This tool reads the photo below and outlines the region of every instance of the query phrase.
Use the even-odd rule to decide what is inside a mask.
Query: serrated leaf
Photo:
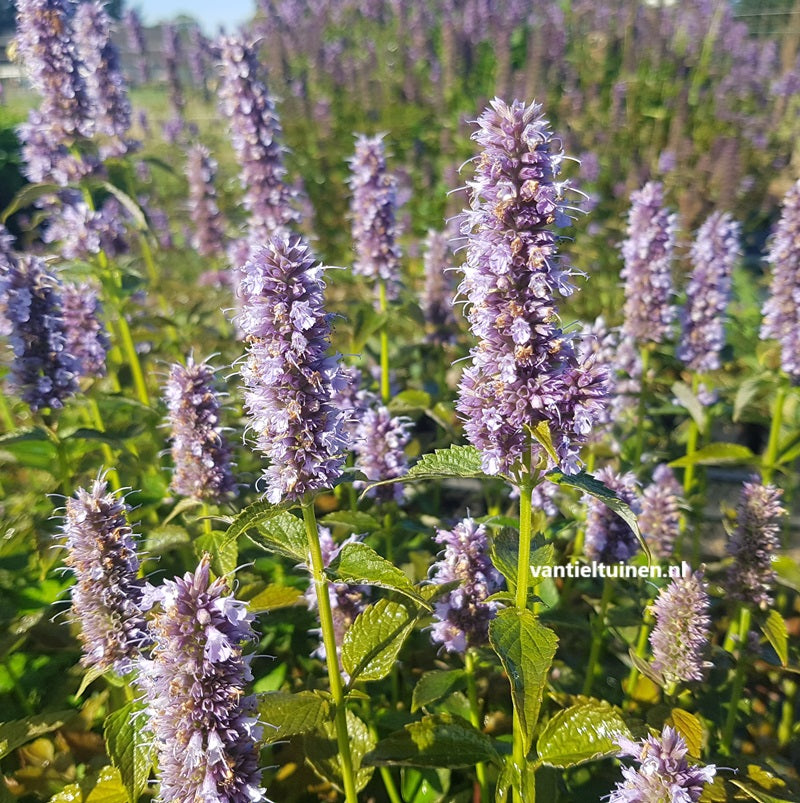
[[[796,799],[779,798],[765,792],[748,783],[731,778],[730,782],[745,793],[749,797],[759,803],[796,803]]]
[[[687,745],[688,751],[692,757],[697,758],[701,756],[702,750],[704,730],[701,722],[696,716],[680,708],[673,708],[671,712],[671,718],[673,727],[682,735]]]
[[[410,580],[402,571],[380,555],[373,549],[363,542],[346,542],[328,568],[327,573],[333,578],[355,585],[367,584],[394,590],[429,608],[428,604],[420,597]]]
[[[76,693],[76,698],[81,698],[88,687],[94,682],[105,674],[106,670],[96,665],[94,665],[87,670],[83,677],[80,685]]]
[[[64,187],[56,184],[44,183],[36,183],[24,186],[15,196],[9,205],[4,209],[0,218],[0,223],[6,223],[9,217],[16,212],[29,206],[35,201],[43,196],[56,194],[63,191]]]
[[[516,529],[508,528],[503,528],[492,539],[490,552],[491,560],[496,569],[505,577],[511,587],[516,587],[518,567],[517,565],[519,548],[519,533]],[[529,566],[552,565],[554,558],[554,547],[552,543],[546,543],[538,538],[532,539],[530,555],[528,562]]]
[[[334,722],[326,721],[316,730],[304,735],[305,755],[310,765],[320,777],[331,782],[339,791],[343,791],[342,775]],[[364,756],[375,746],[375,741],[366,724],[349,710],[346,710],[347,730],[349,738],[357,791],[361,791],[371,779],[374,768],[363,763]]]
[[[305,600],[304,594],[298,588],[277,584],[270,584],[248,600],[248,609],[255,614],[293,606]]]
[[[149,532],[146,539],[144,550],[147,555],[161,555],[167,552],[190,543],[191,539],[189,534],[185,528],[175,525],[164,525]]]
[[[179,501],[164,521],[162,526],[166,526],[170,522],[179,515],[189,509],[200,506],[203,504],[200,500],[189,498],[184,498]]]
[[[439,584],[421,584],[414,587],[421,598],[429,605],[438,599],[461,585],[461,581],[456,580],[445,583]]]
[[[0,724],[0,758],[4,757],[17,748],[42,735],[48,733],[61,727],[75,716],[75,711],[61,711],[37,715],[18,720],[14,720]]]
[[[442,768],[425,768],[403,767],[401,771],[401,792],[403,801],[407,803],[441,803],[450,789],[450,771]]]
[[[292,736],[309,732],[320,726],[331,718],[331,709],[329,701],[322,696],[309,691],[302,691],[295,693],[277,691],[258,695],[257,699],[260,719],[265,723],[264,734],[265,742],[272,743]]]
[[[128,803],[128,796],[119,772],[115,767],[107,766],[100,771],[96,784],[86,797],[84,803]]]
[[[389,410],[394,414],[402,414],[407,412],[427,410],[430,406],[431,402],[430,394],[421,390],[409,389],[401,392],[391,399],[388,405]]]
[[[551,431],[549,425],[546,421],[541,421],[534,425],[526,427],[532,436],[544,449],[547,454],[554,463],[558,464],[560,460],[553,444]]]
[[[305,526],[302,520],[282,509],[260,521],[257,527],[257,532],[248,532],[249,539],[266,551],[285,557],[300,563],[308,564],[308,544]]]
[[[411,709],[412,713],[443,698],[464,687],[466,680],[466,673],[461,669],[453,670],[435,670],[424,673],[419,679],[412,692],[412,704]]]
[[[58,793],[50,798],[49,803],[81,803],[84,799],[82,787],[80,783],[75,783],[67,785]],[[0,803],[5,803],[1,795],[0,797]],[[16,801],[15,796],[10,799]]]
[[[687,410],[701,433],[705,433],[708,423],[708,418],[705,408],[703,404],[689,386],[682,382],[675,382],[671,387],[672,392],[679,403],[683,407]]]
[[[370,533],[380,529],[382,525],[379,521],[369,514],[364,512],[356,511],[335,511],[323,517],[321,521],[325,526],[332,527],[337,526],[346,527],[351,533],[362,534]]]
[[[800,592],[800,566],[797,562],[787,555],[779,555],[773,562],[773,567],[776,573],[778,582],[796,591]]]
[[[416,620],[416,612],[410,609],[408,605],[399,603],[386,599],[381,599],[361,612],[344,635],[342,642],[342,665],[350,677],[351,684],[356,680],[362,681],[379,680],[390,673],[405,640],[410,633]]]
[[[777,654],[783,666],[788,666],[788,630],[784,619],[775,609],[769,611],[766,619],[761,625],[762,631]]]
[[[705,446],[690,455],[686,455],[669,463],[670,468],[684,468],[694,465],[712,465],[735,464],[757,465],[760,459],[747,447],[741,444],[725,443],[713,443]]]
[[[144,730],[146,720],[143,714],[143,705],[131,702],[107,716],[104,726],[104,736],[109,757],[119,772],[121,782],[127,793],[129,803],[136,803],[147,785],[152,763],[151,745],[153,741]]]
[[[739,422],[744,411],[749,404],[758,394],[765,381],[760,377],[755,377],[744,380],[738,388],[734,399],[732,415],[732,420],[735,424]]]
[[[592,698],[578,697],[576,703],[569,708],[558,711],[547,723],[539,735],[537,742],[538,761],[549,766],[564,769],[603,757],[615,755],[619,748],[618,741],[619,735],[631,738],[631,734],[620,713],[607,702]]]
[[[380,741],[374,749],[365,756],[364,761],[372,766],[468,767],[480,762],[500,762],[500,755],[492,739],[472,726],[468,721],[451,714],[437,714],[423,717],[421,721],[408,724],[403,729],[392,734]]]
[[[232,539],[236,539],[250,530],[264,524],[292,507],[290,503],[286,502],[275,505],[264,501],[259,501],[248,506],[238,513],[227,529],[225,534]]]
[[[490,622],[489,633],[490,642],[501,661],[511,684],[512,702],[522,728],[526,755],[530,750],[549,670],[558,645],[558,639],[555,633],[541,624],[536,616],[529,610],[506,609]]]
[[[234,572],[238,565],[238,544],[236,539],[230,539],[225,532],[218,531],[210,533],[206,533],[196,538],[193,544],[196,555],[200,559],[205,552],[211,554],[211,566],[214,572],[219,576],[230,574]]]

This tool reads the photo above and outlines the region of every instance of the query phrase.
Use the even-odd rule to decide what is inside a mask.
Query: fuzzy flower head
[[[653,471],[653,482],[645,488],[641,498],[641,511],[638,521],[643,535],[654,554],[660,558],[670,558],[673,554],[675,542],[680,531],[680,509],[683,502],[683,489],[676,479],[672,470],[666,464],[661,464]]]
[[[736,527],[729,540],[727,550],[733,561],[728,574],[727,587],[734,598],[766,609],[772,602],[771,590],[775,580],[775,571],[771,563],[779,546],[779,536],[781,521],[787,512],[780,502],[782,490],[772,485],[764,485],[755,477],[743,485],[738,506]]]
[[[164,392],[172,438],[171,450],[174,467],[170,486],[178,495],[215,502],[219,502],[235,494],[235,483],[231,468],[230,448],[223,434],[220,412],[221,406],[218,394],[214,387],[214,370],[205,362],[197,363],[190,357],[185,365],[172,364]]]
[[[650,182],[631,196],[632,205],[628,217],[627,238],[621,247],[624,264],[621,275],[625,282],[625,300],[623,333],[638,343],[662,343],[670,338],[676,310],[673,305],[672,264],[675,242],[676,218],[665,209],[662,184]]]
[[[471,350],[471,363],[462,376],[458,405],[469,441],[481,451],[484,470],[490,473],[508,472],[517,480],[528,460],[533,465],[548,458],[529,432],[530,427],[547,423],[563,471],[578,471],[578,450],[589,434],[605,397],[606,373],[593,354],[583,361],[573,338],[560,331],[555,297],[573,292],[569,269],[558,260],[556,227],[567,225],[563,183],[557,181],[563,155],[538,104],[527,105],[516,100],[509,106],[497,98],[478,120],[478,131],[472,136],[483,149],[468,187],[472,207],[462,214],[461,230],[468,238],[463,280],[459,289],[467,300],[466,312],[472,332],[480,342]]]
[[[154,642],[151,660],[141,660],[139,679],[145,691],[148,719],[154,733],[161,783],[158,801],[221,803],[253,803],[264,800],[257,742],[261,736],[255,699],[244,694],[246,685],[252,678],[248,658],[242,655],[243,646],[256,640],[251,625],[253,617],[242,603],[230,595],[225,577],[211,582],[209,560],[205,555],[195,572],[147,589],[144,602],[151,611],[150,628]]]
[[[453,303],[455,288],[452,278],[453,256],[451,251],[448,233],[429,230],[425,241],[424,262],[425,284],[420,302],[427,327],[426,341],[439,345],[454,342],[457,326]]]
[[[495,616],[498,608],[497,603],[486,601],[487,597],[502,589],[503,577],[493,566],[489,557],[489,546],[486,528],[475,523],[473,519],[467,518],[455,525],[452,530],[438,529],[434,540],[445,548],[439,559],[431,568],[431,580],[436,583],[448,583],[456,580],[461,584],[434,604],[434,624],[431,631],[433,643],[442,644],[447,651],[463,653],[471,646],[479,646],[487,643],[489,623]]]
[[[137,577],[139,569],[136,540],[127,520],[127,506],[117,494],[108,492],[107,482],[98,478],[88,491],[81,488],[67,501],[62,530],[67,550],[65,562],[74,572],[77,581],[72,589],[72,613],[81,626],[79,637],[83,646],[82,665],[104,671],[112,668],[120,674],[130,672],[132,662],[148,642],[144,617],[141,608],[143,585]]]
[[[3,320],[0,324],[13,352],[10,377],[11,385],[34,412],[43,408],[57,409],[63,407],[64,400],[77,391],[76,377],[79,367],[77,361],[65,348],[66,338],[60,291],[56,278],[47,272],[43,261],[36,256],[22,255],[0,265],[0,295],[3,299]]]
[[[192,236],[192,245],[202,257],[223,256],[225,246],[224,221],[217,204],[217,194],[214,184],[218,164],[212,159],[209,150],[201,145],[194,145],[188,150],[186,171],[189,185],[189,210],[194,230]]]
[[[649,735],[640,742],[633,742],[626,738],[619,737],[620,755],[631,757],[639,764],[638,768],[622,767],[623,782],[619,783],[608,799],[609,803],[696,803],[700,800],[705,784],[712,781],[716,773],[714,764],[703,767],[689,764],[686,758],[688,749],[683,737],[672,727],[665,725],[660,736]]]
[[[714,212],[700,227],[691,249],[691,260],[694,268],[687,289],[687,302],[680,315],[682,334],[677,356],[691,372],[701,373],[716,370],[720,367],[720,354],[725,342],[725,316],[731,293],[732,274],[739,251],[740,225],[728,214]]]
[[[77,285],[64,285],[62,295],[62,301],[65,332],[65,350],[77,360],[77,376],[88,378],[98,378],[106,375],[106,357],[110,343],[102,320],[102,308],[96,288],[88,283]]]
[[[649,637],[653,652],[652,668],[663,677],[668,684],[702,680],[707,665],[703,659],[709,643],[710,620],[707,588],[700,571],[685,577],[675,578],[665,587],[661,589],[650,610],[657,622]]]
[[[332,403],[333,395],[342,385],[338,355],[329,357],[330,317],[324,312],[322,266],[317,265],[306,243],[276,237],[271,239],[244,265],[238,293],[244,303],[237,323],[248,344],[248,354],[240,372],[245,386],[245,408],[249,416],[250,429],[255,433],[257,449],[269,457],[270,463],[264,474],[267,500],[276,503],[283,499],[299,499],[306,493],[330,487],[341,474],[346,446],[341,412]]]
[[[396,243],[395,219],[397,204],[396,180],[387,172],[385,151],[382,136],[371,137],[359,135],[356,140],[355,154],[350,161],[351,175],[349,183],[352,192],[351,209],[353,238],[356,256],[353,268],[354,274],[368,277],[385,283],[388,299],[396,298],[400,280],[400,253]]]
[[[760,333],[761,339],[774,339],[779,342],[781,350],[781,367],[795,385],[800,384],[800,180],[789,191],[784,199],[781,216],[773,234],[767,258],[772,273],[769,294],[762,311],[764,317]]]
[[[379,404],[364,411],[360,414],[354,433],[354,449],[356,456],[356,468],[364,474],[370,482],[400,478],[407,472],[408,466],[405,449],[411,438],[412,420],[402,416],[393,416],[389,409],[383,405]],[[401,501],[403,497],[403,488],[401,482],[372,488],[366,494],[380,501]],[[369,484],[361,481],[355,481],[354,487],[360,489]]]
[[[626,522],[600,500],[589,496],[584,548],[586,555],[592,560],[607,564],[612,564],[627,561],[639,551],[640,545],[634,532]],[[618,474],[609,467],[604,467],[594,474],[638,515],[641,511],[636,478],[632,473]]]

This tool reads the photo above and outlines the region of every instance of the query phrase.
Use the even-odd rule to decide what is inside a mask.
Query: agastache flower
[[[781,367],[795,385],[800,384],[800,180],[793,185],[784,198],[781,216],[772,237],[767,259],[772,272],[769,294],[762,311],[764,317],[760,334],[762,339],[774,339],[779,342],[781,350]]]
[[[370,138],[360,134],[356,139],[355,154],[349,161],[351,172],[349,184],[352,193],[351,204],[352,231],[356,257],[353,266],[353,273],[385,283],[387,299],[396,299],[400,281],[400,252],[396,243],[395,219],[397,204],[397,188],[395,178],[387,172],[385,149],[382,136]]]
[[[217,195],[214,183],[218,165],[211,157],[209,150],[201,145],[194,145],[189,150],[187,157],[187,174],[189,185],[189,210],[194,230],[192,236],[192,244],[201,256],[221,256],[224,252],[225,240],[223,219],[216,201]]]
[[[680,508],[683,501],[683,489],[676,479],[672,470],[666,464],[661,464],[653,471],[653,482],[644,489],[641,499],[641,512],[638,518],[638,522],[643,535],[654,554],[661,558],[668,558],[672,556],[675,544],[680,528]]]
[[[731,281],[732,273],[739,251],[740,225],[728,214],[714,212],[700,228],[691,249],[691,260],[694,267],[687,289],[687,304],[680,312],[682,335],[677,355],[690,371],[700,374],[720,368],[720,354],[725,342],[725,316],[731,293]]]
[[[702,767],[689,764],[686,758],[688,749],[683,737],[672,727],[665,725],[660,736],[649,735],[638,743],[623,737],[616,738],[620,748],[620,755],[632,757],[639,764],[638,768],[622,767],[623,782],[619,783],[608,798],[609,803],[696,803],[700,800],[705,784],[712,781],[716,773],[716,768],[713,764]]]
[[[627,238],[621,247],[624,263],[621,275],[625,282],[625,298],[623,334],[630,337],[637,343],[661,343],[670,338],[676,310],[672,304],[673,289],[671,272],[675,240],[676,218],[665,209],[662,184],[650,182],[631,196],[632,205],[628,215]]]
[[[77,285],[64,285],[62,293],[62,301],[65,332],[65,350],[76,359],[78,376],[86,378],[98,378],[106,375],[106,357],[110,344],[102,319],[102,308],[96,288],[88,283]]]
[[[245,385],[245,405],[256,440],[256,448],[269,458],[270,466],[263,472],[267,499],[274,504],[285,498],[296,500],[308,492],[330,487],[341,474],[346,446],[341,413],[332,402],[333,393],[342,385],[338,356],[328,356],[330,341],[330,316],[324,312],[322,266],[316,264],[308,246],[299,239],[295,241],[274,237],[243,266],[239,294],[244,302],[237,324],[248,343],[248,354],[240,372]]]
[[[65,349],[66,337],[60,290],[56,278],[47,271],[41,258],[29,255],[21,255],[0,266],[0,295],[4,300],[2,333],[7,334],[13,357],[10,376],[11,384],[33,411],[43,408],[61,408],[65,399],[77,391],[76,374],[78,370],[77,360]]]
[[[488,640],[489,623],[497,613],[498,606],[497,602],[486,602],[487,598],[502,588],[503,578],[490,561],[487,531],[484,525],[475,523],[473,519],[467,517],[454,526],[452,530],[438,529],[434,540],[445,549],[431,568],[431,580],[436,583],[448,583],[456,580],[461,584],[434,604],[434,622],[431,632],[432,640],[450,652],[465,653],[468,647],[485,645]]]
[[[145,36],[140,16],[135,9],[127,9],[124,16],[125,26],[128,37],[128,45],[131,53],[134,58],[137,71],[138,82],[143,85],[150,82],[149,62],[147,58]]]
[[[253,615],[229,593],[227,580],[222,576],[211,583],[208,555],[203,557],[195,572],[164,582],[159,588],[147,587],[145,604],[151,609],[150,631],[154,641],[151,660],[140,660],[139,681],[145,692],[148,720],[155,737],[161,783],[158,801],[181,803],[254,803],[264,800],[257,742],[262,735],[254,696],[244,696],[247,683],[252,680],[248,657],[242,655],[243,646],[256,640],[251,624]]]
[[[460,290],[467,298],[467,318],[479,344],[471,351],[472,363],[463,373],[458,404],[468,440],[481,451],[484,470],[492,474],[507,472],[516,480],[527,465],[549,460],[529,429],[546,423],[563,471],[577,472],[579,445],[585,441],[605,397],[605,371],[591,355],[583,362],[571,338],[559,329],[555,295],[572,293],[569,270],[558,261],[556,226],[567,225],[563,184],[557,182],[562,155],[537,104],[528,106],[516,100],[511,106],[496,98],[478,121],[479,130],[472,136],[484,149],[469,185],[472,207],[462,215],[462,232],[468,236],[464,277]]]
[[[422,296],[420,300],[424,317],[427,325],[426,339],[431,343],[440,344],[453,342],[457,325],[453,305],[455,286],[452,278],[453,256],[450,248],[448,233],[429,230],[425,241],[424,262],[425,283]]]
[[[172,364],[164,392],[168,413],[172,442],[171,451],[174,467],[170,488],[181,496],[217,502],[234,495],[235,484],[231,468],[230,448],[224,436],[221,424],[220,400],[214,385],[214,370],[206,362],[196,363],[191,356],[185,365]]]
[[[703,580],[702,572],[695,572],[686,577],[675,578],[661,590],[649,609],[657,621],[649,637],[653,653],[652,669],[668,683],[677,683],[702,680],[707,665],[703,658],[709,644],[710,619],[707,587]]]
[[[112,668],[120,674],[125,674],[132,669],[132,663],[148,643],[145,620],[141,608],[143,584],[138,578],[139,564],[136,539],[127,521],[128,507],[118,494],[108,492],[107,482],[101,478],[94,481],[89,490],[81,488],[67,502],[62,532],[67,550],[65,562],[74,572],[77,581],[72,589],[72,611],[81,627],[79,637],[83,647],[82,665],[105,671]]]
[[[626,522],[600,500],[589,496],[584,547],[585,554],[592,560],[607,564],[625,562],[639,551],[640,546],[635,534]],[[631,473],[618,474],[609,467],[604,467],[595,474],[596,479],[601,481],[632,509],[635,514],[641,513],[636,477]]]
[[[737,525],[729,540],[727,550],[733,561],[728,573],[727,586],[729,591],[736,599],[766,609],[772,602],[771,590],[775,580],[775,571],[771,563],[779,546],[779,536],[781,521],[787,512],[780,502],[782,490],[772,485],[764,485],[755,477],[743,485],[737,510]]]
[[[184,116],[185,100],[179,72],[179,66],[182,58],[180,39],[178,28],[172,24],[166,24],[163,28],[163,41],[166,77],[169,90],[169,99],[174,119],[182,121]]]

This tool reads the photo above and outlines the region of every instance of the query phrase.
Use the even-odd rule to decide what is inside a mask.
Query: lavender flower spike
[[[235,484],[231,468],[230,448],[224,437],[220,423],[220,401],[214,387],[214,370],[205,362],[197,363],[190,357],[185,365],[172,364],[164,393],[168,409],[172,438],[172,454],[174,469],[170,486],[178,495],[215,502],[219,502],[235,494]]]
[[[691,249],[691,258],[694,269],[687,288],[687,303],[681,314],[682,338],[676,355],[690,371],[700,374],[720,368],[720,354],[725,342],[724,324],[726,311],[731,295],[731,281],[732,273],[739,251],[740,225],[728,214],[714,212],[700,228]]]
[[[780,522],[787,512],[779,502],[783,491],[772,485],[764,485],[755,477],[743,485],[737,512],[737,525],[728,543],[728,554],[733,557],[733,563],[729,570],[727,584],[729,591],[736,599],[764,608],[772,603],[771,589],[774,584],[775,572],[771,564],[779,545]]]
[[[672,299],[673,290],[671,273],[675,240],[676,218],[664,209],[663,186],[656,182],[650,182],[631,196],[632,204],[628,217],[627,238],[621,247],[624,263],[621,275],[625,282],[625,297],[623,334],[632,338],[639,344],[650,342],[661,343],[670,338],[675,315]]]
[[[562,471],[577,472],[579,447],[586,439],[605,396],[606,373],[591,354],[583,360],[573,338],[559,330],[555,294],[571,294],[570,271],[558,261],[555,227],[567,224],[563,184],[557,182],[562,155],[537,103],[529,106],[516,100],[510,107],[497,98],[478,120],[479,129],[472,137],[484,148],[469,186],[472,207],[462,214],[461,231],[468,236],[464,277],[459,291],[467,297],[467,318],[479,344],[471,350],[472,362],[462,376],[458,406],[469,441],[481,451],[484,470],[492,474],[506,472],[518,486],[527,466],[548,462],[548,457],[528,429],[545,423],[549,428]]]
[[[124,17],[128,40],[128,44],[131,54],[134,58],[139,84],[147,84],[150,80],[150,67],[146,52],[146,41],[140,16],[135,9],[127,9]]]
[[[427,326],[426,340],[437,345],[453,342],[457,326],[453,305],[455,291],[454,282],[450,279],[453,260],[447,233],[429,230],[425,241],[424,264],[425,281],[421,304],[423,313]]]
[[[653,471],[653,482],[645,488],[641,500],[641,512],[638,519],[641,531],[652,551],[660,558],[671,558],[675,544],[680,528],[680,508],[683,501],[683,489],[676,479],[672,470],[666,464],[661,464]]]
[[[376,282],[381,281],[385,283],[387,298],[396,299],[400,281],[400,253],[396,243],[395,219],[397,203],[396,180],[387,172],[385,151],[382,136],[370,138],[360,134],[356,140],[355,153],[349,162],[351,170],[349,182],[352,193],[351,206],[352,228],[356,258],[352,268],[354,274],[372,278]]]
[[[606,564],[610,564],[627,561],[639,551],[640,546],[635,534],[628,524],[601,501],[593,497],[588,497],[588,509],[585,534],[584,552],[590,559]],[[609,467],[603,467],[594,476],[603,482],[638,515],[641,510],[637,489],[636,477],[631,473],[618,474]]]
[[[793,185],[784,198],[781,217],[773,234],[767,260],[771,267],[772,273],[769,294],[762,311],[764,317],[760,334],[762,339],[774,338],[779,342],[781,349],[781,367],[795,385],[800,383],[800,180]]]
[[[700,800],[705,784],[712,781],[716,773],[714,764],[703,767],[689,764],[686,758],[688,748],[682,736],[670,726],[664,726],[660,736],[648,736],[639,743],[619,736],[620,755],[631,756],[640,765],[637,769],[630,767],[622,767],[623,782],[619,783],[608,798],[609,803],[694,803]]]
[[[710,621],[707,588],[700,571],[684,577],[674,579],[661,590],[650,608],[657,622],[649,637],[653,652],[652,668],[663,677],[667,683],[679,683],[702,679],[707,665],[703,659],[709,643]]]
[[[102,319],[102,308],[96,288],[89,284],[85,283],[80,285],[65,285],[63,289],[63,312],[65,331],[65,351],[77,360],[77,376],[88,378],[100,378],[106,375],[106,357],[110,344]]]
[[[356,454],[356,467],[371,481],[394,479],[402,476],[407,472],[408,462],[404,451],[411,438],[410,431],[412,424],[411,419],[392,415],[388,408],[382,405],[377,405],[361,413],[354,435],[354,450]],[[383,502],[394,500],[399,503],[403,497],[403,490],[401,482],[388,485],[378,486],[369,490],[367,495]],[[356,480],[353,487],[362,488],[369,484]]]
[[[260,785],[259,755],[256,743],[262,737],[254,697],[245,695],[245,686],[252,678],[248,658],[242,655],[242,646],[255,640],[246,604],[229,595],[226,578],[210,581],[209,558],[205,555],[196,571],[146,590],[146,606],[153,610],[150,626],[154,641],[151,660],[141,660],[139,680],[145,691],[148,717],[155,736],[161,784],[158,801],[181,803],[255,803],[266,799]]]
[[[216,202],[217,195],[214,183],[218,165],[211,157],[209,150],[201,145],[194,145],[188,150],[186,171],[189,185],[189,209],[194,231],[192,235],[192,245],[202,257],[223,256],[225,248],[224,221]]]
[[[135,537],[126,519],[127,506],[117,494],[107,492],[107,484],[102,478],[94,481],[90,490],[78,489],[74,497],[67,500],[62,532],[66,540],[67,554],[65,562],[75,572],[76,582],[72,589],[72,611],[81,625],[80,637],[84,653],[80,663],[87,667],[96,667],[103,671],[113,668],[121,675],[131,670],[133,661],[148,642],[144,617],[141,608],[143,585],[137,577],[139,569]]]
[[[65,348],[65,325],[57,279],[46,271],[44,262],[39,258],[27,254],[0,265],[0,296],[3,300],[4,320],[0,322],[0,333],[7,334],[14,357],[11,367],[11,384],[34,411],[44,408],[61,408],[65,399],[77,391],[76,375],[78,371],[77,361]]]
[[[342,414],[331,401],[343,384],[338,356],[327,356],[330,340],[330,317],[324,312],[322,267],[316,264],[308,246],[303,241],[273,237],[243,266],[239,294],[244,303],[237,323],[248,344],[248,354],[241,371],[245,387],[245,405],[256,440],[256,447],[270,459],[270,465],[264,472],[267,499],[274,504],[285,499],[298,500],[306,493],[330,487],[341,474],[346,447]]]
[[[434,539],[445,548],[439,559],[431,568],[431,580],[437,583],[460,582],[460,586],[441,598],[434,606],[435,622],[431,631],[431,638],[436,643],[442,644],[447,651],[463,653],[471,646],[479,646],[487,643],[489,623],[498,610],[498,603],[486,601],[489,596],[502,588],[504,578],[493,566],[489,557],[489,547],[486,528],[482,524],[478,525],[470,517],[458,522],[452,530],[439,529]]]

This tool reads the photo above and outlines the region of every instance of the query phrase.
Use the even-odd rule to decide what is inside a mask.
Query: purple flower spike
[[[179,66],[182,60],[181,43],[178,28],[172,24],[165,24],[163,28],[163,40],[165,68],[169,90],[169,99],[172,112],[174,118],[182,121],[184,116],[185,100],[179,70]]]
[[[431,581],[438,583],[460,582],[459,586],[434,604],[434,616],[436,620],[431,631],[431,637],[434,643],[442,644],[447,651],[463,653],[471,646],[480,646],[487,643],[489,623],[499,609],[497,602],[486,602],[488,597],[503,587],[503,577],[493,566],[490,560],[487,532],[484,525],[478,525],[469,517],[460,522],[451,530],[438,529],[435,538],[436,542],[445,548],[439,559],[431,568]]]
[[[128,45],[131,53],[135,60],[138,82],[146,85],[150,80],[150,67],[147,55],[146,41],[140,16],[135,9],[128,9],[125,13],[124,19],[128,38]]]
[[[765,609],[773,602],[771,592],[775,579],[775,571],[772,566],[772,560],[779,546],[779,535],[782,518],[786,515],[786,509],[780,504],[781,490],[772,485],[763,485],[758,478],[753,478],[743,486],[737,510],[737,526],[730,538],[727,551],[734,561],[729,570],[727,584],[729,592],[737,599]]]
[[[601,501],[593,497],[589,497],[585,536],[584,551],[590,559],[605,564],[612,564],[627,561],[640,550],[640,546],[635,534],[628,524]],[[609,467],[603,467],[594,476],[615,492],[620,499],[628,504],[635,514],[639,514],[640,510],[637,481],[633,473],[618,474]]]
[[[448,233],[429,230],[425,243],[424,262],[425,283],[421,303],[423,313],[428,329],[426,336],[428,342],[439,345],[454,342],[457,325],[453,305],[455,290],[454,282],[451,278],[454,259],[450,247]]]
[[[96,288],[86,283],[80,285],[65,285],[63,289],[63,313],[65,329],[65,350],[75,358],[78,364],[77,372],[80,377],[98,378],[106,375],[106,357],[110,344],[102,319],[102,308]]]
[[[653,482],[644,490],[641,500],[641,511],[638,521],[643,535],[654,554],[660,558],[671,558],[680,528],[680,508],[683,501],[683,489],[676,479],[672,470],[667,465],[661,464],[653,471]]]
[[[623,333],[638,343],[661,343],[670,338],[676,310],[672,304],[673,289],[671,272],[675,241],[676,217],[664,208],[663,186],[656,182],[650,182],[631,196],[632,205],[628,217],[627,238],[622,247],[624,263],[621,275],[625,282],[625,297]]]
[[[700,373],[716,370],[720,367],[720,354],[725,342],[725,316],[731,293],[731,277],[739,252],[740,225],[729,215],[717,212],[711,215],[700,228],[691,249],[691,258],[694,269],[687,288],[687,305],[681,312],[682,336],[677,355],[690,371]]]
[[[3,300],[3,319],[0,323],[0,333],[7,334],[14,357],[11,366],[10,383],[34,412],[43,408],[61,408],[65,399],[77,392],[76,375],[79,369],[77,361],[65,348],[66,338],[60,291],[56,278],[46,271],[44,262],[40,258],[28,255],[22,255],[4,264],[0,264],[0,296]]]
[[[682,736],[670,726],[664,726],[660,736],[648,736],[640,742],[633,742],[626,738],[619,737],[620,755],[633,757],[640,767],[622,767],[623,782],[619,783],[608,799],[609,803],[695,803],[700,800],[705,784],[712,781],[716,773],[714,764],[703,767],[689,764],[686,758],[688,748]]]
[[[169,413],[172,441],[171,451],[174,467],[170,488],[182,496],[218,502],[235,494],[236,489],[231,467],[230,448],[223,434],[220,418],[220,402],[214,386],[214,370],[206,363],[196,363],[190,356],[186,365],[172,364],[164,394]]]
[[[216,201],[217,195],[214,183],[218,164],[211,157],[209,150],[200,144],[190,147],[187,157],[187,174],[189,186],[189,210],[194,229],[191,243],[202,257],[223,256],[225,249],[224,222]]]
[[[578,453],[606,399],[606,371],[591,354],[584,361],[572,338],[559,330],[555,296],[571,294],[570,270],[558,260],[555,227],[567,224],[563,184],[556,181],[563,156],[538,106],[515,101],[510,107],[497,98],[478,120],[479,129],[472,137],[484,148],[470,183],[471,209],[463,213],[461,231],[468,236],[464,277],[459,291],[467,297],[467,318],[479,343],[471,352],[472,363],[463,374],[458,405],[469,441],[481,451],[484,470],[491,474],[508,473],[518,485],[528,460],[534,465],[548,462],[547,455],[527,429],[542,423],[548,424],[561,469],[573,473],[579,468]]]
[[[248,344],[248,355],[241,372],[245,387],[245,405],[256,440],[256,448],[267,456],[271,463],[264,473],[267,500],[274,503],[287,499],[297,500],[307,493],[330,487],[341,474],[346,447],[342,415],[332,402],[333,396],[343,385],[338,356],[328,356],[330,341],[330,317],[324,312],[322,266],[316,264],[308,246],[299,239],[292,242],[278,237],[269,240],[242,269],[239,294],[244,303],[237,323]]]
[[[656,623],[650,637],[653,654],[652,668],[661,675],[668,684],[702,680],[707,666],[703,659],[709,644],[710,617],[707,587],[702,578],[702,572],[695,572],[686,577],[674,578],[665,588],[661,589],[651,607]]]
[[[139,679],[148,702],[147,715],[155,737],[161,783],[158,801],[221,803],[255,803],[266,799],[262,789],[257,744],[262,732],[254,696],[245,696],[245,685],[252,680],[248,657],[242,656],[242,646],[256,640],[251,625],[253,615],[247,612],[246,605],[229,594],[225,577],[210,582],[209,559],[205,555],[195,572],[165,582],[159,588],[147,587],[145,604],[154,611],[149,625],[154,641],[151,660],[141,660]]]
[[[387,172],[385,151],[382,136],[371,137],[359,135],[356,140],[355,153],[349,162],[351,170],[349,184],[352,192],[351,209],[353,238],[356,256],[353,266],[354,274],[368,277],[385,282],[387,298],[396,299],[400,281],[400,253],[395,241],[396,237],[395,222],[397,203],[396,179]]]
[[[79,488],[74,497],[67,500],[62,532],[66,540],[67,554],[65,562],[74,572],[77,581],[72,590],[72,612],[82,627],[79,637],[83,646],[82,665],[105,671],[112,668],[120,674],[127,674],[142,648],[148,644],[145,621],[141,608],[143,584],[137,577],[139,568],[135,537],[127,521],[127,506],[118,495],[108,492],[107,483],[102,479],[97,479],[89,491]]]
[[[769,295],[762,311],[764,317],[760,334],[762,339],[776,338],[781,348],[781,367],[795,385],[800,384],[800,180],[785,195],[780,219],[773,234],[767,259],[772,271]]]

